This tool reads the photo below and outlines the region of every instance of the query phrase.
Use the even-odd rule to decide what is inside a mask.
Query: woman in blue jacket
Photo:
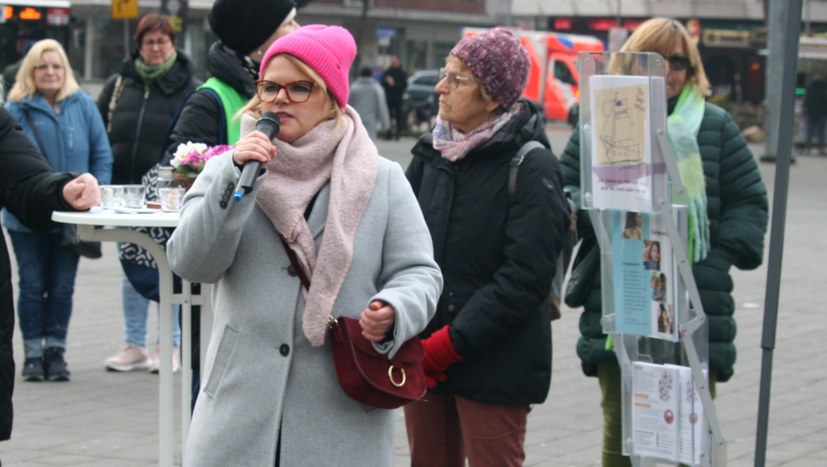
[[[91,97],[79,89],[63,47],[55,40],[45,39],[34,44],[24,58],[6,104],[8,110],[20,123],[25,133],[47,158],[55,171],[78,173],[90,172],[102,184],[109,184],[111,176],[112,155],[102,119]],[[25,358],[22,374],[26,381],[67,381],[70,375],[64,358],[67,332],[72,309],[72,298],[79,255],[60,246],[61,230],[56,228],[46,233],[36,233],[24,226],[14,215],[5,210],[3,222],[9,231],[18,265],[19,281],[18,313],[24,342]]]

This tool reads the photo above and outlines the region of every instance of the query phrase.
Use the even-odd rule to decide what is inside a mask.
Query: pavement
[[[114,244],[104,244],[104,258],[81,261],[75,292],[74,314],[71,322],[66,357],[73,375],[68,383],[28,383],[16,378],[14,430],[10,441],[0,443],[0,459],[4,466],[146,466],[158,464],[158,376],[147,373],[112,373],[104,371],[103,361],[122,347],[123,323],[120,301],[121,272]],[[827,330],[825,306],[819,297],[825,278],[822,265],[827,264],[827,218],[824,207],[827,181],[827,158],[798,156],[791,170],[787,206],[779,314],[774,351],[766,466],[807,467],[827,464],[827,367],[812,360]],[[575,350],[579,311],[563,308],[563,318],[553,323],[553,378],[547,402],[534,407],[529,416],[525,466],[599,466],[602,429],[597,379],[583,377]],[[756,271],[734,271],[738,358],[735,375],[729,383],[719,385],[715,409],[727,443],[727,466],[754,466],[759,390],[763,351],[761,345],[767,271],[766,264]],[[380,153],[406,166],[412,137],[396,141],[379,141]],[[410,464],[401,409],[396,429],[396,466]],[[563,125],[551,125],[548,130],[555,154],[561,152],[571,131]],[[761,162],[760,169],[772,194],[776,166]],[[20,334],[15,332],[15,353],[19,366],[23,356]],[[176,460],[180,462],[179,420],[176,415]],[[151,340],[157,335],[157,313],[151,312]],[[756,159],[764,154],[764,146],[752,145]]]

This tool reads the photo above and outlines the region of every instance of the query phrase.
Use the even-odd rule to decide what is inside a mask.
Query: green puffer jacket
[[[754,158],[732,117],[721,108],[707,103],[697,140],[699,144],[705,177],[711,242],[709,256],[693,266],[693,271],[705,313],[709,316],[709,352],[710,368],[716,373],[718,381],[726,381],[734,374],[736,323],[733,316],[735,305],[732,297],[733,283],[729,271],[731,265],[746,270],[757,268],[762,262],[764,240],[768,219],[767,193]],[[584,307],[579,324],[581,336],[577,344],[577,353],[581,360],[582,369],[587,376],[597,376],[597,364],[616,359],[614,352],[606,349],[606,338],[600,322],[602,316],[599,265],[587,259],[589,251],[598,248],[587,214],[583,213],[578,218],[578,227],[583,243],[574,264],[572,276],[566,295],[566,304],[572,307]],[[580,207],[580,158],[579,131],[575,130],[561,157],[564,185],[571,190]],[[668,108],[670,113],[674,105],[673,99]],[[591,258],[597,260],[599,255],[592,254]]]

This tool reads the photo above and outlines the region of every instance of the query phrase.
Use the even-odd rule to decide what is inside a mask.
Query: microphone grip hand
[[[233,196],[236,201],[240,201],[250,192],[259,173],[261,164],[258,160],[248,160],[244,164],[240,178],[238,182]],[[280,123],[279,116],[272,112],[266,112],[256,121],[255,130],[265,135],[268,141],[276,137],[279,131]]]

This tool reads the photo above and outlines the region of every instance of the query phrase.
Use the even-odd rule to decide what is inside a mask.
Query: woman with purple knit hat
[[[174,272],[192,282],[213,283],[214,322],[202,382],[183,456],[184,466],[297,466],[391,466],[394,461],[394,411],[365,406],[346,395],[337,380],[327,333],[328,316],[358,318],[364,335],[380,351],[393,356],[404,342],[419,334],[432,317],[442,284],[427,228],[400,165],[381,158],[357,114],[348,104],[350,68],[357,50],[351,33],[338,26],[308,25],[276,40],[263,55],[255,97],[242,109],[241,136],[232,151],[210,159],[185,198],[180,221],[168,244],[167,253]],[[247,195],[236,201],[230,195],[248,161],[260,162],[262,169]],[[281,125],[273,138],[253,128],[265,112],[276,113]]]
[[[496,28],[461,40],[449,53],[435,90],[440,94],[438,116],[434,129],[417,141],[407,173],[432,235],[436,260],[442,270],[445,285],[434,318],[421,335],[426,351],[424,366],[430,389],[425,398],[404,407],[413,466],[476,466],[522,466],[525,460],[524,443],[529,406],[546,400],[551,378],[551,332],[546,301],[569,220],[565,209],[559,165],[545,135],[543,117],[533,105],[519,97],[525,85],[529,67],[528,55],[512,32],[503,28]],[[520,164],[513,193],[509,192],[510,161],[528,141],[539,141],[541,146],[528,152]]]

